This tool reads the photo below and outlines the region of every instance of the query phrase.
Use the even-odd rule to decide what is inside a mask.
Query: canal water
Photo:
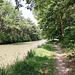
[[[4,45],[0,45],[0,67],[8,65],[13,64],[13,62],[14,62],[18,59],[22,60],[27,54],[28,51],[33,48],[37,47],[37,46],[42,44],[46,42],[46,40],[42,40],[38,41],[26,42],[17,43]]]

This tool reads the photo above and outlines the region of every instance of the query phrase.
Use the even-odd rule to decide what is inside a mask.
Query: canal
[[[46,42],[46,40],[39,40],[41,41],[36,41],[26,42],[16,43],[12,44],[0,45],[0,67],[8,65],[13,64],[13,62],[14,62],[18,59],[22,60],[27,54],[28,51],[33,48],[37,47],[37,46],[42,44]]]

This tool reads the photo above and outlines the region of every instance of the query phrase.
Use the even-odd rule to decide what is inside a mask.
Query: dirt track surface
[[[62,54],[62,52],[59,46],[55,45],[53,46],[55,47],[57,51],[56,52],[56,68],[55,75],[69,75],[68,71],[70,70],[66,67],[66,62],[65,64],[64,59],[66,55],[64,54]]]
[[[43,44],[43,43],[47,41],[45,40],[41,40],[39,41],[27,42],[17,43],[4,45],[0,45],[0,67],[5,66],[8,64],[11,65],[9,64],[13,64],[14,60],[15,62],[17,58],[21,59],[21,61],[24,57],[25,55],[26,57],[27,52],[31,49],[37,47],[39,45]]]

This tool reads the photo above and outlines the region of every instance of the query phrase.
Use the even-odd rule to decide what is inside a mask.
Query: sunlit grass
[[[54,51],[49,51],[45,49],[41,48],[37,48],[33,51],[35,51],[35,56],[42,56],[40,57],[48,56],[46,57],[50,56],[48,57],[52,56],[51,57],[56,54],[55,53]]]

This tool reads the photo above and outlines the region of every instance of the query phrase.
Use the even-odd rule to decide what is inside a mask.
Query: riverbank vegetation
[[[28,54],[24,59],[25,60],[19,61],[21,60],[17,60],[13,65],[9,66],[8,66],[5,68],[0,69],[0,75],[42,75],[46,74],[49,75],[53,75],[54,73],[53,74],[55,67],[54,63],[55,65],[55,57],[54,59],[55,55],[55,51],[54,53],[55,49],[51,46],[53,46],[53,43],[49,42],[46,43],[41,46],[38,46],[38,47],[34,49],[29,51]]]
[[[42,35],[49,40],[51,39],[55,40],[53,39],[59,39],[59,44],[62,48],[65,53],[68,53],[68,61],[71,63],[68,63],[70,67],[73,71],[74,73],[70,75],[74,75],[75,73],[75,69],[74,71],[75,65],[75,63],[72,62],[75,62],[75,0],[48,0],[44,1],[46,0],[43,0],[39,1],[41,0],[35,1],[37,0],[33,0],[35,4],[34,10],[35,11],[33,12],[38,14],[34,17],[38,20],[39,25],[42,30]],[[28,1],[30,0],[26,0]]]
[[[14,6],[11,5],[13,4],[9,2],[4,0],[5,1],[1,0],[0,5],[0,41],[1,45],[3,43],[7,43],[22,42],[29,41],[33,41],[41,39],[40,35],[41,37],[41,32],[40,28],[33,23],[30,19],[26,19],[22,16],[22,12],[17,10],[17,8],[16,10]]]

